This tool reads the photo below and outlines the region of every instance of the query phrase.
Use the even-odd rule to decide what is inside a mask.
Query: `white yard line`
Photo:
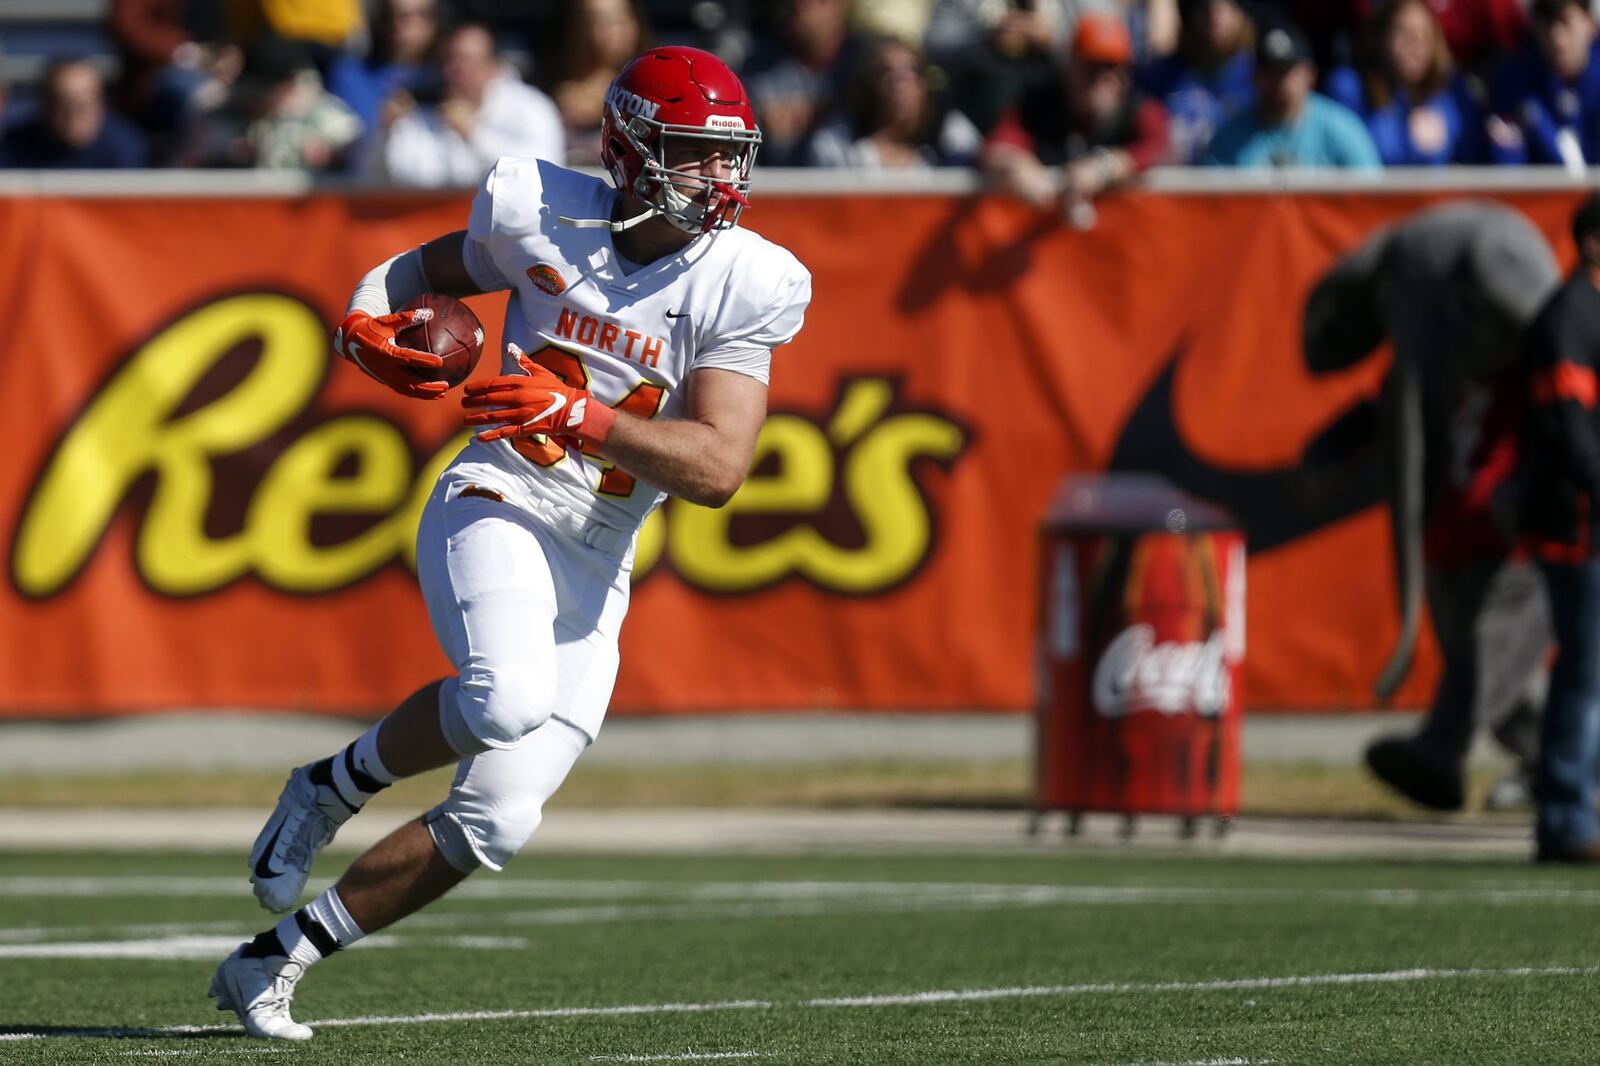
[[[134,959],[162,961],[211,959],[219,960],[252,934],[217,936],[180,935],[153,939],[136,939],[0,944],[0,959]],[[368,937],[352,946],[352,950],[379,949],[424,945],[440,946],[465,950],[523,950],[529,945],[525,938],[492,936],[436,936],[410,937],[382,934]]]
[[[209,1057],[215,1055],[257,1055],[294,1053],[294,1049],[283,1047],[253,1047],[224,1049],[207,1048],[203,1050],[195,1048],[181,1049],[165,1049],[126,1051],[119,1053],[121,1057],[177,1057],[203,1055]]]
[[[476,891],[470,882],[439,909],[411,917],[397,935],[363,945],[389,947],[423,943],[479,949],[522,949],[525,938],[476,935],[415,936],[424,930],[506,930],[510,928],[662,921],[720,921],[1039,907],[1343,902],[1398,907],[1458,904],[1541,904],[1592,906],[1600,903],[1600,889],[1561,886],[1495,885],[1448,889],[1274,889],[1132,885],[1054,885],[994,883],[802,881],[728,882],[484,881],[493,891]],[[234,922],[0,927],[0,958],[112,958],[191,959],[207,957],[220,945],[223,952],[257,930]],[[165,895],[172,886],[186,886],[188,894],[243,895],[240,878],[50,878],[0,877],[0,895],[111,897],[127,891]],[[627,894],[676,895],[677,900],[548,907],[525,910],[451,909],[457,899],[622,898]]]
[[[1277,1060],[1269,1059],[1255,1059],[1236,1057],[1234,1058],[1217,1058],[1198,1060],[1191,1060],[1180,1062],[1158,1061],[1146,1061],[1118,1064],[1116,1066],[1271,1066]]]
[[[500,1021],[798,1009],[828,1009],[878,1007],[911,1007],[950,1003],[1113,994],[1138,996],[1172,993],[1277,989],[1307,987],[1396,984],[1436,980],[1496,979],[1500,978],[1594,976],[1600,973],[1600,966],[1561,967],[1469,968],[1415,968],[1390,971],[1258,977],[1180,982],[1111,982],[1007,987],[815,998],[789,1002],[743,1000],[565,1007],[371,1016],[310,1020],[306,1024],[322,1028],[412,1025],[469,1021]],[[158,1038],[240,1030],[234,1025],[183,1026],[139,1028],[113,1027],[0,1032],[0,1041],[77,1037]]]
[[[751,1051],[700,1052],[677,1053],[608,1055],[591,1056],[589,1061],[634,1063],[657,1062],[706,1061],[748,1059],[763,1057],[764,1053]]]
[[[1252,905],[1267,903],[1341,902],[1402,907],[1459,903],[1520,904],[1533,902],[1600,905],[1600,889],[1521,882],[1434,889],[1399,888],[1293,889],[1214,886],[1091,885],[957,882],[807,881],[711,882],[507,879],[485,878],[468,882],[452,892],[450,899],[646,899],[659,896],[676,901],[785,901],[850,900],[979,902],[984,904],[1079,905],[1233,903]],[[131,896],[166,897],[243,897],[247,883],[244,877],[118,876],[50,877],[0,876],[0,896],[49,898]],[[621,910],[587,907],[566,909],[571,914],[595,913],[607,921]],[[310,888],[314,893],[331,882],[316,882]],[[658,916],[641,909],[641,916]]]

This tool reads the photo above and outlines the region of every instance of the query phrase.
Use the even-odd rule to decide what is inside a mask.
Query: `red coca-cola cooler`
[[[1181,493],[1153,475],[1070,476],[1060,484],[1043,527],[1035,811],[1030,827],[1036,833],[1046,811],[1069,811],[1069,831],[1076,833],[1086,811],[1125,814],[1124,832],[1131,832],[1137,814],[1179,815],[1185,835],[1195,832],[1200,819],[1214,817],[1221,832],[1237,811],[1240,769],[1241,667],[1245,650],[1245,539],[1227,512]]]

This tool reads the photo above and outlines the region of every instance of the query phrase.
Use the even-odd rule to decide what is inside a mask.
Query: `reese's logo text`
[[[145,585],[163,595],[197,597],[249,577],[287,593],[333,593],[396,563],[413,568],[417,519],[435,480],[469,438],[465,430],[421,452],[397,423],[375,412],[323,412],[316,402],[330,367],[327,327],[307,304],[285,293],[253,292],[222,297],[187,312],[152,336],[117,366],[90,398],[36,473],[11,545],[11,582],[25,596],[41,600],[60,593],[90,564],[119,512],[136,522],[132,565]],[[712,510],[674,501],[653,515],[640,534],[634,580],[669,565],[683,581],[708,592],[737,595],[796,578],[836,593],[870,596],[910,579],[933,551],[937,524],[924,481],[956,463],[968,445],[968,432],[944,413],[907,406],[893,377],[844,378],[830,412],[775,411],[762,432],[750,478],[726,508]]]

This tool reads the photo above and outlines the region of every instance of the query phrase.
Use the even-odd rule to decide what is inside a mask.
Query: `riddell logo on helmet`
[[[743,119],[737,116],[725,116],[713,115],[708,117],[705,124],[708,128],[745,130],[746,125]]]
[[[608,104],[614,106],[623,114],[633,116],[642,116],[648,119],[654,119],[659,109],[660,104],[648,100],[634,93],[614,85],[608,91],[606,99]]]

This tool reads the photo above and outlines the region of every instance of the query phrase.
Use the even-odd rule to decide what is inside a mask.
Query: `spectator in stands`
[[[1182,0],[1181,11],[1182,27],[1178,52],[1150,68],[1141,81],[1144,89],[1163,103],[1170,119],[1173,160],[1182,163],[1198,163],[1217,129],[1235,115],[1252,107],[1256,99],[1253,79],[1255,27],[1237,0]]]
[[[481,24],[467,23],[453,30],[444,42],[441,90],[437,102],[419,99],[419,105],[395,120],[384,134],[380,159],[381,172],[397,184],[416,186],[464,186],[478,183],[500,156],[510,154],[532,156],[558,163],[565,161],[565,132],[559,111],[549,97],[526,84],[499,60],[491,32]]]
[[[1317,75],[1308,40],[1296,27],[1284,25],[1267,30],[1257,43],[1255,77],[1257,101],[1254,107],[1235,116],[1218,131],[1205,155],[1206,164],[1252,167],[1316,167],[1379,168],[1382,164],[1375,145],[1360,118],[1346,107],[1311,90]]]
[[[1429,8],[1438,21],[1458,68],[1467,72],[1480,71],[1502,55],[1512,52],[1521,45],[1527,35],[1529,19],[1526,0],[1428,0]]]
[[[189,8],[182,0],[112,0],[108,26],[122,65],[120,100],[123,110],[158,135],[170,136],[182,133],[193,116],[222,107],[243,66],[242,50],[229,42],[198,40]],[[214,18],[212,38],[221,37],[222,18]]]
[[[1596,62],[1596,23],[1586,0],[1535,0],[1532,8],[1534,45],[1503,65],[1494,82],[1489,101],[1494,115],[1488,124],[1493,161],[1509,165],[1533,164],[1560,165],[1576,173],[1600,161],[1600,62]]]
[[[17,117],[8,111],[7,106],[9,90],[9,83],[6,76],[3,51],[0,51],[0,134],[17,122]]]
[[[372,47],[364,57],[342,51],[329,66],[328,89],[352,109],[368,132],[384,127],[381,116],[386,103],[397,93],[410,94],[434,77],[430,64],[435,55],[439,38],[439,13],[436,0],[382,0],[375,12],[372,29]],[[402,100],[390,106],[407,107]]]
[[[959,59],[963,54],[987,44],[1001,53],[1015,56],[1028,52],[1058,56],[1070,41],[1079,17],[1084,10],[1120,11],[1117,0],[938,0],[929,21],[925,45],[931,57],[943,63]]]
[[[1526,35],[1528,23],[1528,0],[1426,0],[1438,21],[1459,69],[1469,73],[1478,72],[1504,54],[1517,47]],[[1315,54],[1324,61],[1332,60],[1330,67],[1354,60],[1353,45],[1364,36],[1364,29],[1377,14],[1384,0],[1279,0],[1255,6],[1268,8],[1305,29],[1316,43]]]
[[[1545,579],[1558,648],[1545,707],[1535,788],[1537,856],[1538,861],[1600,864],[1600,822],[1597,818],[1597,762],[1600,758],[1600,524],[1591,520],[1600,499],[1600,428],[1595,397],[1600,335],[1600,196],[1592,196],[1576,211],[1572,229],[1580,258],[1573,273],[1542,308],[1525,338],[1534,413],[1529,425],[1522,523]],[[1536,9],[1535,20],[1549,15]]]
[[[244,70],[226,107],[194,125],[190,142],[180,157],[181,164],[321,171],[338,166],[361,132],[361,122],[347,106],[324,88],[315,66],[311,44],[264,33],[246,48]]]
[[[976,127],[958,112],[942,110],[929,88],[925,60],[918,50],[898,39],[882,39],[868,47],[857,69],[844,113],[823,125],[811,139],[808,162],[823,166],[879,167],[966,166],[976,161],[983,139]]]
[[[1135,43],[1135,62],[1137,67],[1145,67],[1165,59],[1175,53],[1180,43],[1181,21],[1179,0],[1120,0]]]
[[[1487,158],[1483,114],[1462,80],[1455,73],[1449,48],[1427,0],[1391,0],[1380,9],[1377,19],[1368,27],[1361,72],[1345,66],[1332,71],[1327,82],[1328,95],[1362,116],[1385,165],[1433,165],[1482,163]]]
[[[819,120],[844,99],[849,79],[861,50],[861,40],[849,30],[847,0],[782,0],[776,37],[760,42],[741,75],[753,101],[763,136],[761,158],[767,165],[782,166],[800,163],[808,138]]]
[[[1250,5],[1258,27],[1291,26],[1298,28],[1305,37],[1312,58],[1319,70],[1328,70],[1353,61],[1355,45],[1366,22],[1370,20],[1375,0],[1256,0]]]
[[[600,160],[600,129],[608,86],[624,64],[649,46],[649,30],[643,9],[638,0],[573,0],[563,10],[563,21],[557,37],[561,50],[555,66],[557,77],[551,94],[562,115],[566,130],[567,162],[572,165],[597,165]]]
[[[104,85],[98,69],[85,58],[54,62],[43,78],[40,113],[33,119],[8,130],[0,138],[0,165],[16,168],[67,169],[139,168],[148,165],[148,146],[142,133],[125,120],[108,110]]]
[[[1131,35],[1121,17],[1111,12],[1090,12],[1079,20],[1064,73],[1055,86],[1029,94],[994,127],[984,147],[983,168],[999,188],[1039,208],[1060,208],[1074,218],[1100,193],[1127,182],[1144,169],[1168,159],[1167,118],[1160,104],[1133,90],[1131,74],[1133,55]],[[1045,169],[1056,164],[1063,168],[1059,184]]]
[[[1055,86],[1058,80],[1057,61],[1071,40],[1069,32],[1077,16],[1079,0],[939,0],[930,19],[925,45],[929,58],[950,75],[952,102],[982,130],[986,131],[1031,90]],[[1100,0],[1100,9],[1112,10],[1112,0]]]

